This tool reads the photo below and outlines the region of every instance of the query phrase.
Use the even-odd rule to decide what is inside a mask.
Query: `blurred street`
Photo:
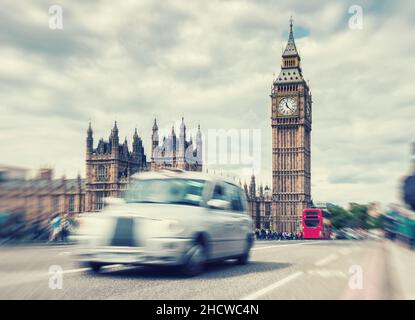
[[[415,252],[395,243],[382,240],[350,241],[257,241],[251,255],[251,262],[245,266],[237,266],[231,261],[209,265],[203,275],[193,278],[183,278],[175,270],[134,267],[108,266],[99,274],[93,274],[86,268],[82,268],[72,261],[71,254],[74,249],[72,245],[18,246],[4,246],[0,248],[0,299],[400,299],[415,299],[415,280],[411,272],[415,266]],[[51,265],[62,266],[63,274],[62,289],[49,289],[49,280],[51,276],[48,272]],[[362,272],[362,289],[354,287],[355,282],[352,278],[360,267]]]

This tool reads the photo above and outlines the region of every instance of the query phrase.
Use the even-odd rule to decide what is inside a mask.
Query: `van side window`
[[[231,204],[231,207],[232,211],[240,212],[244,211],[243,199],[241,197],[241,193],[238,187],[235,186],[230,184],[227,184],[227,191],[228,191]]]
[[[226,200],[225,190],[224,189],[222,185],[217,184],[214,189],[213,196],[212,198],[215,199],[222,200]]]

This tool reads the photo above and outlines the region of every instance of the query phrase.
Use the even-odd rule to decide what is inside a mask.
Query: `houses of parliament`
[[[93,131],[90,124],[87,131],[86,150],[85,211],[96,211],[102,209],[103,205],[103,199],[106,197],[119,197],[126,188],[128,183],[129,177],[137,172],[150,170],[157,171],[163,168],[174,168],[191,171],[202,171],[202,136],[199,124],[194,145],[192,137],[187,141],[186,126],[183,117],[178,137],[173,126],[170,135],[164,137],[161,144],[159,138],[157,120],[155,119],[152,129],[151,142],[151,160],[147,161],[141,137],[139,137],[136,128],[133,136],[132,149],[133,150],[129,151],[127,139],[120,144],[117,124],[116,121],[107,141],[100,139],[96,148],[93,147]]]
[[[173,126],[169,135],[160,139],[157,121],[154,120],[151,135],[151,147],[150,160],[145,154],[143,142],[136,129],[133,134],[131,151],[126,138],[122,143],[119,139],[119,131],[116,121],[107,140],[101,138],[95,145],[91,123],[86,132],[86,176],[84,180],[79,176],[75,179],[52,179],[52,170],[42,170],[37,179],[29,180],[14,179],[0,182],[0,211],[9,212],[25,211],[26,220],[44,219],[53,214],[74,214],[86,211],[99,211],[103,206],[103,198],[108,197],[118,197],[125,190],[130,176],[136,172],[161,169],[167,167],[193,171],[203,171],[202,152],[202,134],[199,125],[194,142],[192,137],[188,138],[183,118],[177,135]],[[303,76],[300,57],[295,42],[291,20],[288,40],[282,55],[281,71],[273,81],[270,94],[271,100],[270,112],[272,136],[272,187],[257,187],[254,175],[247,186],[246,182],[244,186],[255,227],[292,232],[298,231],[301,225],[302,210],[311,205],[311,144],[312,98],[309,86]]]

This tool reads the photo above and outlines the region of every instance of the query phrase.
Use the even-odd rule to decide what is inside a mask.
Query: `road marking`
[[[285,247],[288,246],[296,246],[310,244],[315,243],[314,241],[312,242],[304,242],[292,244],[288,244],[274,245],[269,246],[255,247],[250,250],[259,250],[271,248]]]
[[[82,268],[66,270],[62,271],[63,274],[69,274],[74,273],[83,272],[91,270],[91,268],[88,267]],[[111,265],[103,266],[102,269],[111,269],[120,267],[124,266],[121,264],[113,264],[115,265]]]
[[[80,268],[78,269],[64,270],[63,269],[62,274],[68,274],[72,273],[83,272],[91,269],[89,268]]]
[[[327,256],[326,257],[319,260],[314,263],[314,265],[318,266],[322,266],[327,264],[332,261],[338,258],[339,257],[335,254],[331,254]]]
[[[66,251],[58,253],[59,256],[71,255],[73,253],[69,251]]]
[[[21,285],[33,282],[43,281],[52,275],[49,273],[44,273],[32,274],[22,273],[20,277],[15,279],[13,283],[7,282],[9,283],[0,282],[0,287],[8,287],[12,286]],[[86,268],[81,268],[65,270],[62,271],[62,274],[68,274],[79,273],[91,270],[90,268],[84,267]],[[103,266],[102,269],[114,269],[122,266],[124,265],[118,264],[113,264],[115,265],[111,265]],[[0,273],[0,277],[1,279],[1,275]]]
[[[300,271],[292,274],[268,286],[250,294],[240,299],[243,300],[253,300],[258,298],[277,288],[282,286],[287,283],[297,278],[303,274],[303,273],[304,272]]]
[[[339,270],[319,269],[317,270],[308,270],[306,273],[311,276],[319,276],[325,278],[335,277],[342,278],[347,278],[347,274],[344,271],[340,270]]]

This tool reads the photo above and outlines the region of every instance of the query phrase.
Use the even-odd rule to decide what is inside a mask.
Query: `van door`
[[[230,219],[228,229],[230,240],[228,248],[228,255],[236,255],[244,252],[246,243],[247,234],[249,231],[249,217],[245,213],[245,206],[243,200],[244,200],[241,193],[243,191],[238,187],[230,183],[226,183],[226,193],[229,199],[230,203],[230,210],[226,213],[228,213]]]
[[[206,202],[214,204],[207,208],[208,212],[207,216],[208,230],[211,239],[210,246],[210,254],[213,259],[225,257],[229,254],[230,241],[233,239],[232,230],[233,221],[230,212],[230,204],[229,199],[226,193],[225,186],[223,183],[217,182],[214,184],[211,200]]]

